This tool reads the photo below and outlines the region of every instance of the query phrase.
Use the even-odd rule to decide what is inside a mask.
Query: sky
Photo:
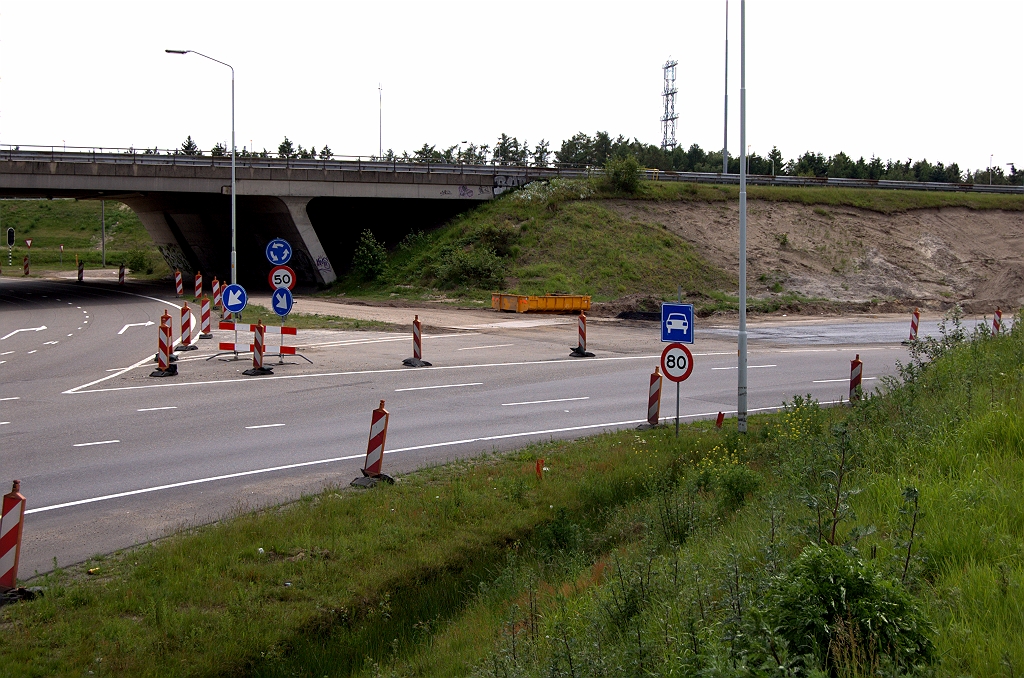
[[[0,0],[0,146],[176,147],[190,134],[204,150],[231,138],[230,70],[198,56],[165,54],[166,48],[195,50],[234,65],[236,145],[274,151],[284,136],[307,147],[328,144],[335,154],[370,156],[382,148],[413,152],[425,142],[441,148],[467,142],[493,144],[501,132],[533,144],[545,138],[554,149],[574,133],[602,131],[660,145],[663,62],[677,58],[678,143],[718,150],[722,145],[726,0],[576,2],[567,0],[372,2],[191,1]],[[806,151],[960,163],[961,170],[1024,163],[1024,69],[1019,42],[1024,31],[1024,0],[859,0],[751,0],[746,3],[747,144],[763,156],[776,144],[787,159]],[[728,146],[733,156],[740,150],[740,0],[730,0],[729,13]]]

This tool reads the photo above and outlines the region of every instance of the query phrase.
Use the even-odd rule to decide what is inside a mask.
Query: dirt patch
[[[960,208],[929,209],[886,215],[850,207],[829,207],[751,200],[748,204],[748,293],[759,296],[788,292],[835,301],[837,310],[855,310],[859,307],[875,312],[911,304],[939,310],[959,301],[969,311],[989,310],[994,304],[1015,308],[1024,305],[1024,213]],[[727,271],[738,269],[738,203],[707,204],[636,201],[608,201],[608,206],[631,220],[663,225],[694,245],[700,255]]]

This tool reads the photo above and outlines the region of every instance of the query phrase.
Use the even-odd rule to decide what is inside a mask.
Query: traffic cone
[[[174,349],[177,351],[183,351],[196,350],[199,348],[192,343],[191,311],[186,301],[181,308],[181,318],[180,322],[181,334],[181,344]]]
[[[175,269],[174,274],[176,297],[183,297],[183,288],[182,275],[181,270]]]
[[[215,275],[211,284],[213,296],[213,308],[222,308],[221,289],[220,282]]]
[[[385,401],[381,399],[379,407],[372,412],[370,433],[368,441],[366,461],[362,470],[362,476],[353,480],[351,484],[355,486],[368,488],[372,487],[382,480],[389,483],[394,484],[394,479],[382,472],[382,465],[389,419],[389,412],[384,409]]]
[[[587,351],[586,325],[587,323],[585,314],[581,312],[578,317],[578,345],[570,353],[570,357],[594,357],[593,353]]]
[[[649,429],[658,425],[660,421],[660,407],[663,377],[660,372],[660,368],[656,366],[654,371],[650,376],[648,407],[648,415],[647,422],[640,424],[637,428],[641,430]]]
[[[422,336],[421,323],[418,319],[418,315],[415,315],[413,323],[413,357],[403,360],[403,365],[414,367],[424,367],[431,366],[430,362],[422,360]]]
[[[919,308],[915,308],[912,315],[911,322],[911,326],[909,338],[909,341],[913,341],[917,340],[918,336],[918,330],[920,317],[920,313]]]
[[[200,300],[201,308],[201,325],[199,338],[204,339],[212,339],[211,326],[211,306],[210,299],[204,295]]]
[[[203,282],[201,271],[197,271],[195,275],[194,286],[194,300],[197,301],[202,297]]]
[[[172,340],[171,317],[165,309],[158,330],[158,351],[156,355],[157,369],[150,373],[150,377],[168,377],[177,375],[177,365],[172,363]]]

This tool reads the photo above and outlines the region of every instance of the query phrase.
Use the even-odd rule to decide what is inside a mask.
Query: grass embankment
[[[297,313],[290,314],[284,320],[272,311],[261,305],[249,303],[239,318],[245,323],[254,323],[259,319],[266,325],[284,325],[301,329],[323,329],[346,330],[379,331],[397,331],[409,328],[382,321],[359,319],[316,313],[311,314]]]
[[[745,438],[703,422],[684,427],[678,440],[668,428],[550,444],[423,471],[368,492],[326,491],[281,509],[247,515],[45,577],[46,597],[0,610],[0,673],[7,675],[303,675],[533,676],[684,675],[1019,675],[1024,667],[1024,521],[1024,326],[998,339],[952,331],[943,342],[928,341],[889,392],[851,407],[823,409],[797,399],[784,413],[755,417]],[[536,458],[544,458],[544,480],[535,478]]]
[[[491,292],[499,290],[523,294],[567,293],[591,295],[595,301],[612,301],[628,296],[650,297],[653,311],[657,300],[674,298],[679,285],[703,314],[737,308],[737,275],[710,264],[692,245],[662,225],[626,218],[606,204],[608,200],[643,200],[706,203],[737,202],[739,187],[642,181],[635,195],[611,191],[602,179],[537,182],[481,206],[432,232],[411,235],[389,253],[386,267],[368,273],[352,271],[326,293],[380,299],[396,297],[424,299],[443,298],[487,303]],[[848,206],[888,214],[926,208],[953,207],[1024,210],[1024,196],[859,189],[750,186],[748,198],[822,206]],[[751,312],[771,312],[781,308],[796,309],[805,302],[821,302],[790,293],[750,298]]]
[[[8,275],[22,275],[22,258],[29,253],[33,271],[54,270],[74,271],[76,254],[88,269],[100,268],[102,263],[101,234],[101,201],[78,201],[66,199],[48,200],[0,200],[0,223],[5,245],[7,228],[15,228],[16,238],[13,254],[14,271],[8,268],[6,246],[3,253],[3,274]],[[114,201],[106,201],[104,212],[106,227],[106,260],[108,268],[116,268],[121,262],[128,262],[134,276],[145,278],[167,276],[170,271],[138,217],[124,204]],[[25,239],[32,239],[32,248],[26,248]],[[64,248],[62,264],[60,247],[63,243]]]

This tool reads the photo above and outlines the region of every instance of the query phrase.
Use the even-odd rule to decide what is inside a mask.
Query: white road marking
[[[125,324],[117,334],[122,335],[125,331],[131,327],[139,326],[146,327],[154,325],[154,321],[149,321],[141,323],[133,323]]]
[[[27,354],[32,354],[38,351],[36,350],[38,349],[34,349],[27,352]]]
[[[105,441],[101,441],[84,443],[74,444],[73,447],[80,447],[100,445],[120,443],[120,440],[107,440]]]
[[[300,348],[327,347],[357,345],[364,344],[383,343],[409,340],[409,336],[402,336],[398,337],[388,337],[372,339],[362,339],[342,340],[330,342],[307,344],[300,344],[295,347]],[[423,340],[471,336],[475,336],[479,333],[464,333],[441,335],[423,335]]]
[[[472,383],[453,384],[445,385],[439,385],[419,387],[412,387],[395,389],[395,392],[425,390],[447,388],[470,386],[482,385],[482,382],[474,382]]]
[[[500,345],[479,346],[473,347],[466,347],[457,349],[458,351],[467,350],[477,350],[482,349],[497,348],[513,346],[515,344],[504,344]]]
[[[44,345],[55,345],[59,343],[60,342],[56,340],[54,341],[44,342],[43,346]]]
[[[145,408],[137,409],[137,412],[143,412],[163,410],[177,409],[177,406],[164,406],[162,407],[157,407]]]
[[[245,429],[258,429],[276,427],[282,427],[286,425],[282,423],[278,423],[276,424],[268,424],[262,425],[246,426]]]
[[[561,402],[586,400],[590,397],[574,397],[572,398],[555,399],[547,400],[531,401],[508,403],[503,403],[502,406],[513,406],[522,405],[537,404]]]
[[[190,480],[94,497],[25,510],[26,515],[159,491],[267,473],[365,458],[365,453],[270,467]],[[547,435],[556,433],[634,425],[648,421],[645,419],[625,421],[542,430],[465,439],[385,450],[384,454],[390,454],[442,447],[523,437]],[[718,411],[679,416],[681,420],[717,416]],[[781,405],[762,408],[748,408],[748,412],[775,411],[782,409]],[[674,421],[674,417],[661,417],[663,422]],[[729,410],[725,414],[734,414],[735,410]]]
[[[6,425],[12,423],[8,421],[2,421],[4,422],[0,422],[0,425]]]
[[[12,351],[8,351],[0,353],[0,356],[4,355],[8,355],[13,353],[16,351],[10,350]]]
[[[0,398],[0,401],[7,401],[18,400],[21,398],[19,397],[3,397],[5,398]]]
[[[814,380],[812,383],[827,383],[844,382],[848,382],[850,378],[842,378],[840,379]],[[862,379],[863,381],[874,380],[878,377],[863,377]]]
[[[73,333],[69,334],[66,336],[70,337],[73,336]]]
[[[36,332],[45,330],[48,328],[44,325],[36,328],[25,328],[14,330],[2,337],[0,337],[0,341],[2,341],[21,332]]]
[[[763,368],[773,368],[778,366],[774,364],[768,364],[766,365],[747,365],[748,369]],[[712,367],[711,370],[727,370],[738,369],[738,366],[730,366],[726,367]]]

